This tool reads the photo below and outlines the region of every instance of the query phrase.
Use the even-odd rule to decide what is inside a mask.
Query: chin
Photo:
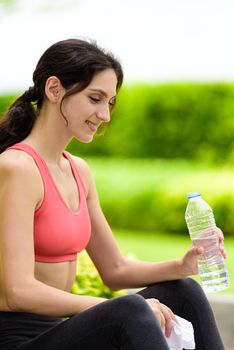
[[[89,136],[91,137],[76,137],[76,138],[79,142],[86,143],[91,143],[93,140],[93,136]]]

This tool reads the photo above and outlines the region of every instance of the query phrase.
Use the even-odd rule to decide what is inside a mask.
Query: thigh
[[[199,284],[194,280],[190,278],[180,279],[182,280],[169,281],[160,283],[156,283],[138,292],[141,295],[145,298],[156,298],[162,303],[168,306],[175,314],[184,318],[191,322],[193,324],[196,346],[196,350],[224,350],[224,346],[221,339],[212,309],[206,296]]]
[[[197,303],[199,298],[199,304],[202,298],[205,305],[207,302],[206,298],[203,292],[197,283],[193,280],[189,278],[185,279],[171,281],[161,282],[153,284],[141,290],[137,293],[144,297],[146,299],[151,298],[155,298],[172,309],[173,312],[183,317],[190,310],[191,306],[191,301]]]
[[[79,314],[74,316],[31,340],[15,348],[15,350],[98,350],[96,349],[107,350],[117,349],[126,350],[150,350],[154,349],[169,350],[165,339],[152,311],[141,295],[131,295],[112,299],[91,308]]]
[[[111,303],[105,303],[93,307],[79,314],[77,314],[62,322],[33,338],[18,345],[14,350],[80,350],[84,349],[91,350],[97,349],[97,347],[104,350],[111,349],[118,349],[117,344],[115,344],[115,338],[118,331],[118,325],[111,321],[109,316],[111,308]]]

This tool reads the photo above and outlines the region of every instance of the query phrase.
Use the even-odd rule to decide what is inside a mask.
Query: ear
[[[49,101],[53,102],[51,103],[56,103],[60,98],[62,93],[64,93],[64,89],[61,84],[60,80],[55,76],[50,76],[47,80],[45,86],[45,94]]]

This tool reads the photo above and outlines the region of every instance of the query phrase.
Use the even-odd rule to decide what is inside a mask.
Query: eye
[[[91,96],[89,97],[91,101],[91,102],[95,103],[99,103],[101,101],[100,98],[95,97]]]
[[[109,109],[112,111],[114,108],[116,104],[116,100],[114,99],[110,101],[109,104]]]
[[[115,104],[113,103],[109,103],[109,109],[111,112],[114,108]]]

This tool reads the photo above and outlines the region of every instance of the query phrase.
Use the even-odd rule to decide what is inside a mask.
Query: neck
[[[46,109],[41,111],[35,124],[31,132],[22,142],[27,143],[36,149],[43,157],[47,163],[60,164],[61,160],[63,156],[63,152],[72,138],[67,129],[66,124],[64,120],[61,115],[49,113]]]

